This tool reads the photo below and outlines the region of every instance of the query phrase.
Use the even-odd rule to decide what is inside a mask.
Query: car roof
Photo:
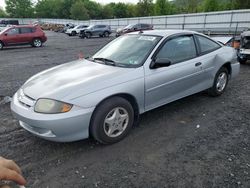
[[[153,35],[165,37],[165,36],[169,36],[175,34],[187,33],[194,34],[198,34],[198,33],[194,31],[184,30],[146,30],[148,31],[143,31],[142,30],[143,34],[148,35]],[[142,31],[137,32],[139,31],[130,33],[128,34],[138,34]]]

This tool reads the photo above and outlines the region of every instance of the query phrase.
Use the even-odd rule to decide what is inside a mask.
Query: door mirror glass
[[[171,65],[172,64],[170,59],[166,58],[157,58],[154,60],[153,61],[150,66],[151,70],[152,69],[163,67],[167,67]]]

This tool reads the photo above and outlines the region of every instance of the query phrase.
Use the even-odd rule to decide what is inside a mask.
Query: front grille
[[[31,97],[25,94],[24,93],[22,89],[20,89],[17,95],[19,103],[23,105],[24,107],[28,108],[33,107],[35,103],[35,99],[34,99]]]

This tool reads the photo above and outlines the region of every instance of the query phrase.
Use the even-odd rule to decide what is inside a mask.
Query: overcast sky
[[[112,2],[123,2],[126,3],[124,2],[129,3],[136,3],[140,0],[93,0],[100,3],[105,4]],[[4,8],[5,6],[5,0],[0,0],[0,6]]]

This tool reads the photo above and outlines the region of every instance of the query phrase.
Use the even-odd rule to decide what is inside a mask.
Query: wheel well
[[[231,75],[232,71],[231,64],[232,63],[228,62],[226,63],[221,67],[225,67],[228,71],[229,75]]]
[[[43,40],[39,37],[35,37],[31,40],[34,41],[36,39],[38,39]]]
[[[4,42],[0,40],[0,43],[4,44],[2,45],[5,46]]]
[[[139,107],[137,102],[134,96],[133,96],[129,94],[123,93],[119,93],[121,94],[116,94],[103,99],[102,101],[97,104],[93,113],[92,114],[90,122],[91,120],[92,122],[92,118],[96,110],[102,103],[108,99],[112,98],[113,97],[120,97],[126,99],[132,106],[134,110],[134,125],[137,125],[139,122]],[[90,132],[90,125],[89,127],[89,134]]]

